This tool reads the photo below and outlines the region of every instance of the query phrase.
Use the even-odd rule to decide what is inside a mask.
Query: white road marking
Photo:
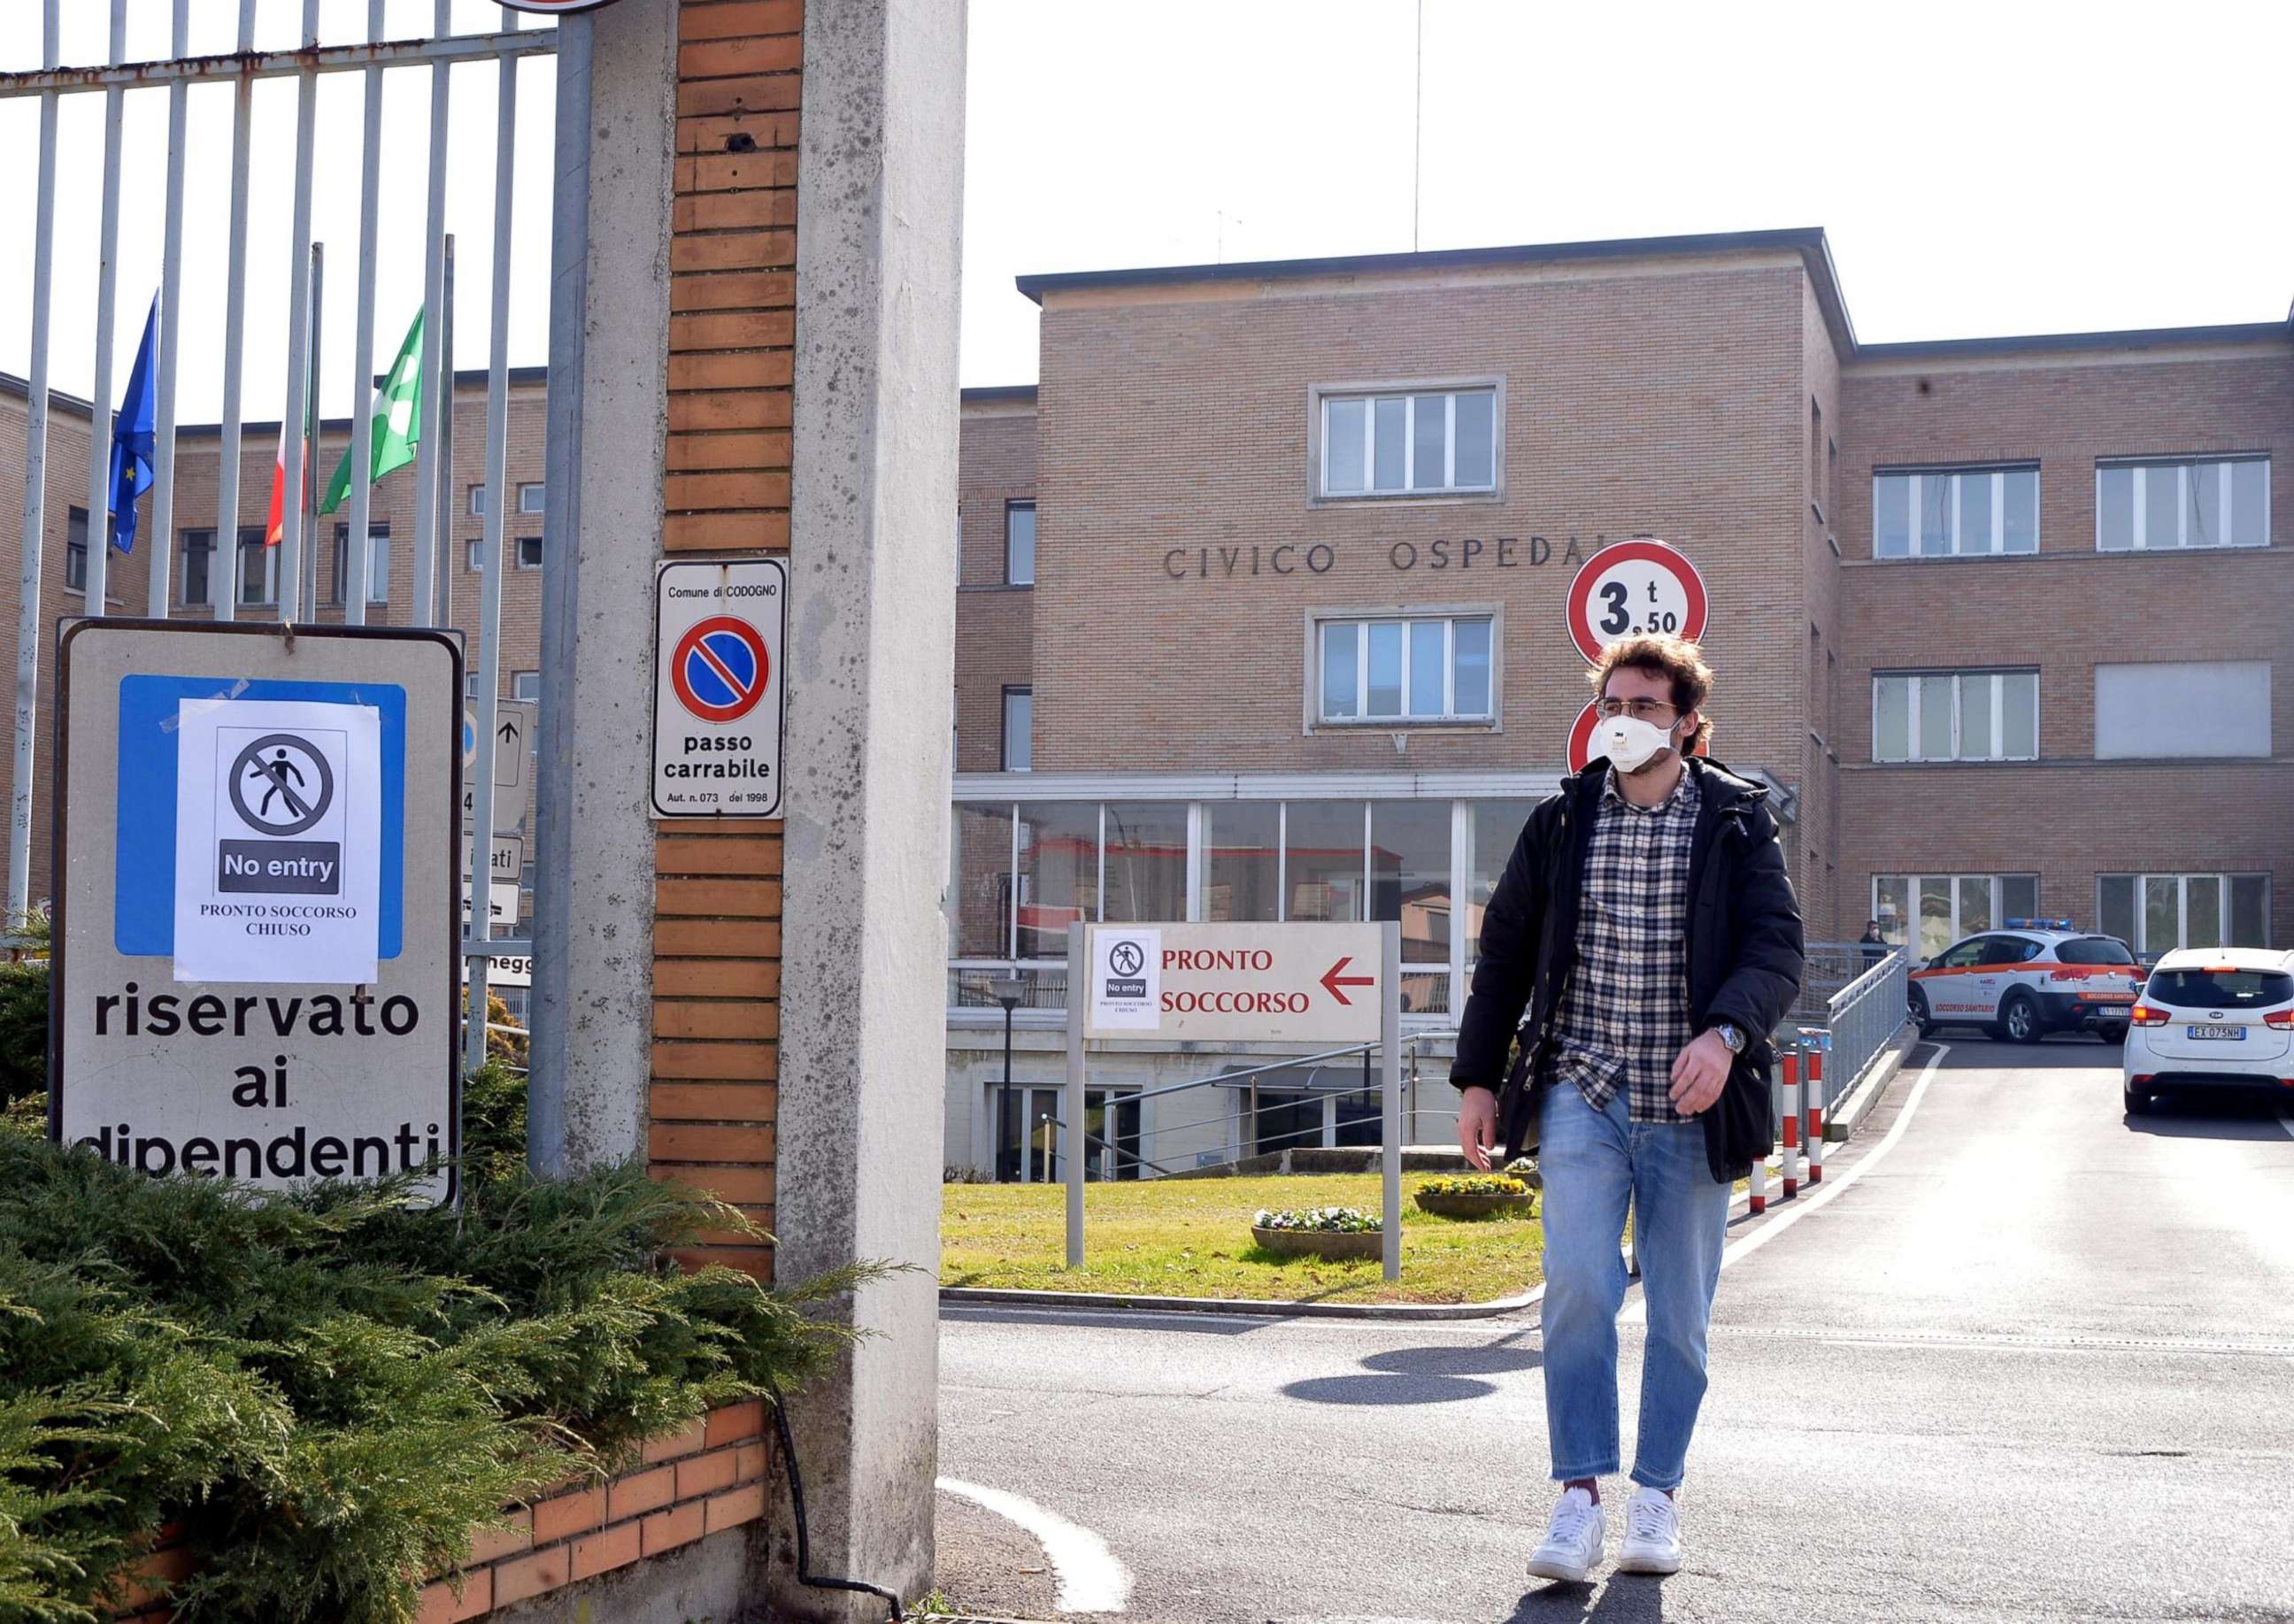
[[[1057,1578],[1054,1605],[1061,1612],[1119,1612],[1127,1607],[1133,1582],[1131,1573],[1100,1536],[1018,1495],[946,1477],[937,1479],[937,1489],[970,1500],[1025,1530],[1041,1544]]]
[[[1771,1208],[1765,1223],[1726,1246],[1721,1259],[1722,1270],[1761,1246],[1794,1223],[1831,1201],[1849,1188],[1869,1168],[1884,1157],[1905,1133],[1943,1060],[1951,1052],[1948,1044],[1934,1043],[1936,1051],[1888,1132],[1871,1151],[1811,1190],[1805,1187],[1794,1200]],[[1620,1323],[1642,1323],[1646,1315],[1646,1297],[1637,1296],[1624,1306],[1619,1317]]]

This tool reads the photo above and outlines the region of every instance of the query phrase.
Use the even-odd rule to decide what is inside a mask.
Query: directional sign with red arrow
[[[1342,989],[1346,987],[1376,987],[1376,976],[1361,975],[1349,977],[1339,974],[1353,962],[1352,955],[1342,956],[1321,978],[1320,983],[1339,1004],[1351,1006],[1352,1003]]]
[[[1136,1036],[1250,1042],[1355,1043],[1377,1040],[1391,992],[1378,975],[1384,925],[1378,923],[1173,923],[1089,926],[1086,1035],[1093,1036]]]

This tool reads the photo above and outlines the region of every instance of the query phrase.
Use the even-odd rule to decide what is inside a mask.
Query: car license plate
[[[2192,1040],[2222,1040],[2242,1041],[2247,1034],[2242,1027],[2209,1025],[2205,1026],[2194,1025],[2186,1028],[2189,1038]]]

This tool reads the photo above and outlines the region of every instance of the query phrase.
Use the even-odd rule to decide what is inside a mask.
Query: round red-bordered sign
[[[1611,544],[1586,559],[1573,580],[1566,599],[1566,620],[1572,639],[1588,662],[1598,662],[1604,647],[1624,637],[1651,631],[1669,632],[1693,641],[1704,636],[1709,599],[1700,574],[1684,554],[1670,544],[1657,540],[1635,540]]]
[[[737,616],[720,614],[704,619],[692,627],[679,642],[671,664],[671,685],[679,702],[702,722],[728,723],[738,720],[754,708],[765,692],[770,678],[769,661],[762,638],[752,625]]]
[[[1567,770],[1572,773],[1582,772],[1593,759],[1590,751],[1592,737],[1598,720],[1594,702],[1589,701],[1570,730],[1566,748]],[[1709,735],[1702,735],[1688,753],[1696,756],[1707,756],[1706,740]]]
[[[529,12],[552,15],[564,14],[594,8],[610,4],[613,0],[497,0],[497,4],[506,8]]]

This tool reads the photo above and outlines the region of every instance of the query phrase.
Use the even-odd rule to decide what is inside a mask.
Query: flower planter
[[[1330,1262],[1377,1258],[1382,1255],[1382,1232],[1376,1230],[1347,1232],[1270,1229],[1253,1225],[1250,1232],[1261,1246],[1283,1255],[1313,1256]]]
[[[1533,1210],[1534,1199],[1532,1195],[1501,1195],[1440,1194],[1420,1190],[1413,1197],[1420,1209],[1441,1216],[1461,1219],[1477,1219],[1511,1216],[1528,1217]]]

